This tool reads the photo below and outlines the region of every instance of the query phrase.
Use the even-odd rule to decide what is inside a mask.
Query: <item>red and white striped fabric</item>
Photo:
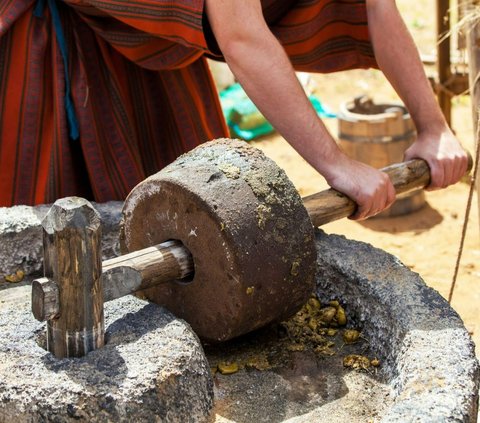
[[[202,142],[228,135],[205,56],[219,57],[204,12],[204,0],[145,0],[141,1],[111,0],[53,0],[58,10],[68,52],[68,69],[65,69],[50,8],[46,5],[41,16],[34,15],[37,0],[0,0],[0,206],[47,203],[64,196],[77,195],[97,201],[122,200],[136,184]],[[376,66],[368,34],[365,0],[262,0],[265,18],[272,31],[282,44],[298,71],[325,72]],[[79,140],[70,140],[65,109],[65,71],[68,76],[75,113],[79,124]]]

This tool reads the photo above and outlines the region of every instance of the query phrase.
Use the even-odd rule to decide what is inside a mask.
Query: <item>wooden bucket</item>
[[[350,157],[376,168],[380,168],[403,161],[405,150],[416,140],[416,131],[412,120],[407,110],[403,105],[398,103],[376,104],[367,96],[362,96],[341,105],[340,111],[338,115],[339,128],[338,133],[340,147]],[[420,209],[425,205],[425,196],[423,190],[419,190],[399,199],[387,210],[377,215],[376,217],[390,217],[404,215]]]

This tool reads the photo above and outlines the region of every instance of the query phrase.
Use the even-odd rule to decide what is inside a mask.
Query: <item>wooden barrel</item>
[[[380,168],[404,161],[404,151],[416,140],[416,131],[412,120],[405,106],[399,103],[376,104],[367,96],[362,96],[341,105],[338,117],[339,128],[338,132],[339,144],[343,151],[350,157],[376,168]],[[423,190],[419,190],[399,199],[388,209],[375,217],[390,217],[404,215],[420,209],[425,205],[425,196]]]

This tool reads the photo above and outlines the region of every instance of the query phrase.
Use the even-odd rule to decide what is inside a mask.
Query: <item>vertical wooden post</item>
[[[77,197],[71,197],[57,200],[42,222],[44,233],[45,276],[55,281],[58,287],[59,309],[57,316],[47,322],[47,349],[59,358],[84,356],[90,351],[102,347],[104,343],[103,293],[101,282],[102,267],[101,256],[101,227],[99,215],[88,201]]]
[[[449,36],[437,45],[437,68],[438,78],[440,86],[445,86],[451,77],[450,43],[450,38]],[[439,39],[446,36],[450,29],[450,21],[449,0],[437,0],[437,33]],[[451,97],[447,91],[440,89],[438,92],[438,102],[448,124],[451,125]]]
[[[480,116],[480,18],[475,20],[469,20],[470,24],[466,29],[466,39],[469,68],[469,78],[470,94],[472,109],[473,125],[475,137],[475,144],[477,149],[479,145],[480,140],[477,136],[478,132],[478,120]],[[472,14],[480,16],[480,5],[478,1],[470,0],[462,3],[464,17]],[[478,215],[480,218],[480,176],[477,175],[476,185],[478,204]]]

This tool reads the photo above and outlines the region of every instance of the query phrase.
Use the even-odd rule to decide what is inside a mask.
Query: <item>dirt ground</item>
[[[348,238],[364,241],[393,254],[414,271],[420,274],[427,284],[441,293],[444,297],[448,297],[459,248],[469,189],[468,183],[464,182],[447,189],[426,194],[426,206],[419,211],[402,217],[375,219],[362,222],[356,222],[345,219],[325,225],[322,229],[329,233],[343,234]],[[464,320],[477,346],[477,355],[480,355],[480,238],[477,198],[475,194],[470,216],[465,245],[452,305]],[[368,94],[377,101],[387,101],[397,99],[393,91],[380,72],[369,70],[359,70],[327,75],[314,75],[315,93],[323,102],[336,111],[341,103],[361,94]],[[319,175],[278,135],[271,135],[253,143],[284,168],[303,196],[328,188],[325,180]],[[399,0],[397,3],[422,54],[433,54],[435,47],[435,0]],[[474,139],[470,99],[467,95],[453,99],[453,128],[463,145],[474,155]],[[333,134],[337,133],[337,119],[326,119],[325,122]],[[427,69],[430,75],[435,69]]]

